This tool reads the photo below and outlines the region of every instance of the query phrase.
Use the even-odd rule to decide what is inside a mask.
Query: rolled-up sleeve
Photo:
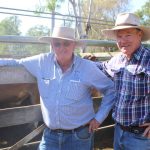
[[[1,59],[0,60],[0,66],[24,66],[32,75],[36,77],[41,67],[40,61],[42,57],[41,56],[43,55],[35,55],[37,56],[28,57],[20,59],[5,58]]]

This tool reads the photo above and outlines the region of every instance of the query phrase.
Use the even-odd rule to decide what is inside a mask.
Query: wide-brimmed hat
[[[118,14],[115,24],[115,27],[111,28],[113,29],[106,29],[101,31],[109,38],[112,39],[116,40],[114,39],[116,39],[116,35],[115,31],[123,29],[134,28],[135,28],[139,29],[143,31],[142,41],[146,41],[150,39],[150,27],[145,27],[140,25],[140,20],[137,15],[136,15],[132,13],[122,13]]]
[[[52,39],[61,39],[70,41],[74,41],[76,43],[76,47],[80,47],[84,45],[84,43],[75,38],[75,30],[73,28],[67,27],[54,27],[54,29],[52,35],[53,36],[44,36],[39,38],[39,40],[43,42],[48,43],[50,44]]]

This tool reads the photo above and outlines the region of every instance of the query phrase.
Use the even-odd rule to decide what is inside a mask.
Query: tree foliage
[[[52,12],[56,10],[56,8],[60,8],[62,3],[63,2],[66,0],[45,0],[41,2],[40,3],[40,4],[36,6],[36,11],[39,12],[46,12],[44,11]]]
[[[20,35],[21,33],[19,29],[19,27],[21,23],[21,22],[17,16],[12,16],[7,18],[6,18],[0,22],[0,35]]]
[[[93,39],[103,39],[103,37],[101,33],[101,30],[105,28],[111,28],[114,24],[116,17],[118,13],[123,12],[127,10],[127,5],[128,7],[129,1],[127,0],[97,0],[93,0],[92,6],[91,10],[92,8],[91,18],[94,18],[95,20],[95,24],[92,24],[93,21],[91,19],[91,31],[89,33],[89,37]],[[88,7],[89,7],[88,2],[88,0],[84,0],[87,2],[83,3],[83,16],[87,17],[89,12]],[[84,24],[84,27],[86,31],[87,24]]]
[[[66,0],[54,0],[44,0],[39,2],[41,2],[41,4],[37,7],[36,8],[37,12],[51,12],[52,14],[52,27],[53,25],[54,27],[55,15],[62,14],[62,15],[66,14],[70,15],[69,17],[65,17],[66,20],[64,21],[66,26],[69,26],[74,25],[77,30],[79,37],[84,37],[84,35],[90,39],[104,39],[103,35],[101,34],[101,30],[105,28],[109,28],[114,25],[114,21],[116,17],[116,15],[120,12],[126,11],[128,6],[129,0],[92,0],[92,5],[90,5],[90,0]],[[20,35],[21,33],[19,29],[21,22],[16,16],[12,16],[14,17],[7,18],[0,22],[0,35]],[[29,29],[26,35],[31,36],[38,36],[49,35],[50,31],[48,27],[38,25]],[[31,54],[36,53],[39,51],[39,47],[35,45],[33,46],[27,47],[28,49],[28,53]],[[14,47],[16,48],[10,46],[8,47],[4,46],[3,48],[3,52],[5,52],[5,48],[6,49],[10,49],[11,52],[17,53],[17,51],[15,51],[20,49],[20,47]],[[65,8],[61,9],[62,4],[66,3]],[[45,47],[44,51],[46,51],[50,48]],[[67,19],[73,20],[71,21],[67,21]],[[0,44],[0,52],[2,46]],[[89,9],[89,8],[91,8],[91,13]],[[22,48],[26,49],[24,46]],[[148,9],[147,7],[147,11],[148,13]],[[90,17],[90,19],[86,19]]]
[[[6,18],[1,21],[0,24],[0,35],[20,35],[21,33],[19,29],[21,22],[17,16],[13,16]],[[2,54],[4,55],[8,55],[15,49],[17,49],[17,47],[14,47],[10,44],[1,43],[0,46],[0,52],[1,56]]]
[[[87,37],[92,38],[97,38],[98,34],[100,33],[99,30],[97,30],[98,27],[94,27],[99,25],[99,29],[101,29],[101,23],[104,24],[103,22],[107,22],[105,24],[109,23],[106,21],[111,21],[114,23],[116,16],[119,12],[122,12],[127,10],[129,2],[129,0],[92,0],[92,5],[91,7],[92,11],[90,12],[91,18],[93,18],[98,20],[102,20],[104,21],[102,22],[98,22],[97,25],[92,25],[92,29],[94,29],[90,31],[94,32]],[[82,18],[89,18],[89,14],[90,0],[69,0],[65,2],[67,7],[66,7],[65,11],[68,10],[68,15],[74,15],[76,19],[74,20],[77,22],[72,22],[70,23],[75,23],[75,25],[78,30],[79,31],[77,31],[80,37],[84,36],[87,32],[87,25],[86,21],[89,21]],[[54,10],[56,11],[56,9],[60,8],[61,5],[64,0],[57,0],[59,1],[53,0],[46,0],[46,3],[44,7],[48,9],[47,10],[51,12]],[[108,27],[107,25],[103,27]],[[68,23],[69,25],[71,24],[69,23]],[[90,30],[90,27],[89,28]]]
[[[38,26],[35,26],[31,28],[28,30],[26,35],[29,36],[34,36],[38,37],[45,36],[49,36],[50,34],[50,29],[46,26],[40,25],[36,25]],[[27,55],[33,55],[38,54],[42,52],[48,52],[50,48],[49,49],[49,45],[44,45],[36,44],[32,45],[34,44],[28,44],[26,47],[26,51]]]
[[[37,25],[33,27],[28,30],[26,35],[31,36],[49,36],[50,34],[50,29],[46,26],[41,25]]]
[[[49,50],[49,45],[45,46],[43,45],[33,44],[29,44],[13,43],[0,43],[0,55],[4,55],[8,57],[18,57],[29,56],[41,53],[42,52],[48,52]],[[20,35],[21,33],[19,29],[21,21],[20,21],[18,17],[14,16],[10,16],[12,17],[6,18],[0,22],[0,35]],[[38,25],[29,29],[26,35],[29,36],[37,36],[35,37],[44,36],[48,36],[50,33],[50,29],[47,27],[40,25]]]
[[[141,22],[143,25],[150,26],[150,0],[147,0],[145,4],[138,10],[135,12],[140,18],[141,20]]]

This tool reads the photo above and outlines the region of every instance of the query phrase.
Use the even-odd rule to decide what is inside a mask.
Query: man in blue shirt
[[[116,123],[115,129],[114,140],[114,150],[150,150],[150,49],[144,47],[141,43],[141,41],[146,41],[150,39],[150,28],[146,27],[140,26],[140,21],[138,17],[134,14],[130,13],[122,13],[117,16],[117,18],[114,29],[109,29],[103,30],[104,34],[108,37],[117,41],[117,45],[121,52],[117,56],[113,57],[110,61],[103,63],[99,66],[102,70],[114,80],[115,88],[115,106],[113,112],[113,117]]]
[[[93,62],[86,60],[74,55],[75,48],[82,46],[83,43],[79,42],[75,37],[74,29],[66,27],[55,27],[53,33],[51,37],[41,37],[40,40],[50,43],[52,47],[53,52],[25,58],[19,60],[15,59],[0,59],[0,66],[7,65],[23,65],[31,74],[37,78],[38,88],[39,88],[41,108],[44,122],[47,127],[44,131],[43,136],[41,142],[39,146],[39,150],[93,150],[93,131],[97,129],[107,116],[112,107],[114,103],[114,97],[113,82],[101,71],[97,68]],[[97,113],[94,112],[91,94],[91,89],[95,88],[101,92],[104,96],[102,100],[101,105]]]

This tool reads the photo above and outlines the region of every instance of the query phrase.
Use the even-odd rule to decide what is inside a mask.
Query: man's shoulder
[[[142,63],[144,61],[145,64],[147,62],[149,65],[150,63],[150,48],[146,47],[143,47],[142,56]]]
[[[38,55],[41,57],[48,57],[52,56],[52,53],[48,52],[49,53],[42,53]]]
[[[144,47],[144,53],[149,56],[150,56],[150,48],[148,47]]]
[[[98,68],[97,67],[96,63],[90,60],[82,58],[78,56],[76,56],[76,61],[77,59],[76,64],[77,66],[78,64],[78,69],[84,71],[94,70]]]
[[[49,59],[53,57],[53,54],[51,53],[42,53],[38,55],[37,54],[37,58],[40,60],[44,60]]]
[[[86,59],[83,58],[78,56],[75,56],[78,63],[79,61],[81,64],[89,66],[87,65],[93,65],[95,63],[93,61]]]

